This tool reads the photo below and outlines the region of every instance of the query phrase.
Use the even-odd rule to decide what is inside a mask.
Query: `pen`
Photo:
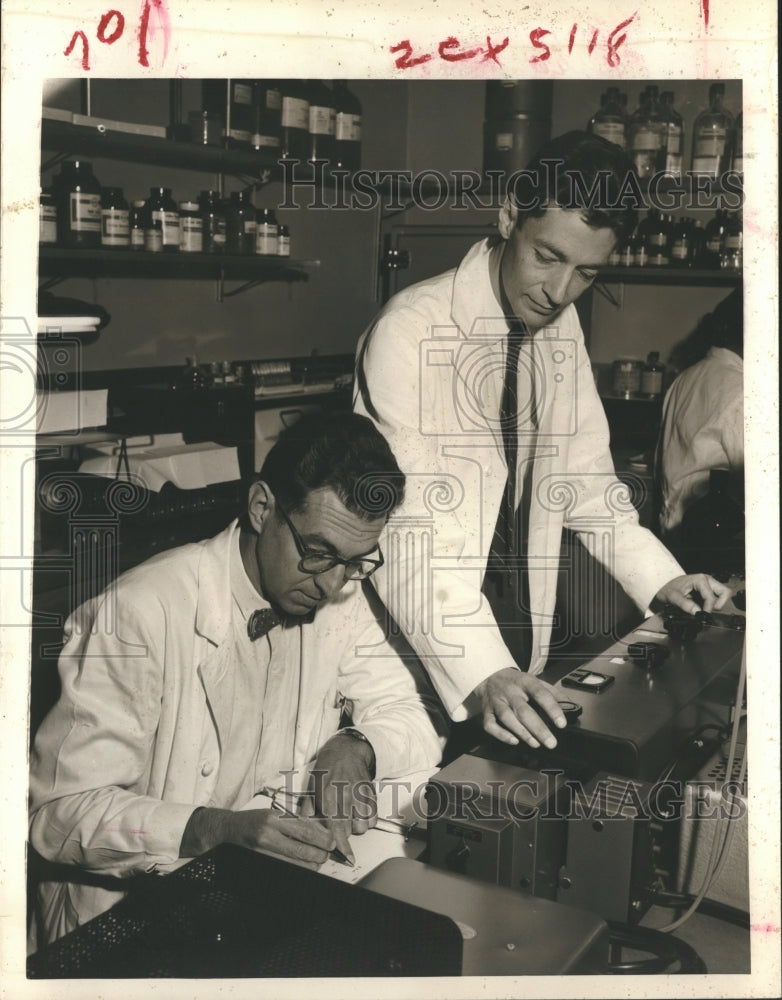
[[[332,858],[338,862],[353,868],[355,864],[341,851],[336,847],[329,852]],[[273,798],[272,801],[272,808],[287,816],[296,818],[296,814]]]

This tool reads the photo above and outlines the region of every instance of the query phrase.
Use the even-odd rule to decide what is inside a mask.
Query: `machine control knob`
[[[445,857],[446,864],[449,870],[466,875],[466,866],[471,852],[463,839],[458,846],[447,853]]]

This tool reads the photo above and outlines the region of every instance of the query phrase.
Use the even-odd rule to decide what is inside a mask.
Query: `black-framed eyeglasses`
[[[384,557],[379,545],[377,547],[378,558],[360,557],[352,559],[344,559],[334,554],[313,550],[307,548],[289,516],[277,499],[276,506],[282,516],[290,531],[299,554],[301,558],[298,564],[299,571],[312,575],[317,575],[329,571],[339,564],[345,567],[345,576],[349,579],[366,579],[384,564]]]

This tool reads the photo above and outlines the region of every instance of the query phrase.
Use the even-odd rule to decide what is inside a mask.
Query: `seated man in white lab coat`
[[[383,613],[370,587],[362,582],[384,561],[377,541],[389,514],[402,499],[405,481],[387,444],[368,419],[349,413],[302,420],[280,436],[248,491],[245,515],[212,539],[166,551],[123,575],[101,595],[83,605],[69,618],[59,668],[63,693],[35,736],[30,785],[30,842],[44,858],[59,865],[39,886],[31,948],[43,946],[112,906],[138,873],[164,873],[223,842],[320,864],[335,847],[352,859],[348,833],[366,831],[368,782],[434,767],[442,753],[441,718],[423,673],[387,641]],[[240,809],[268,784],[307,787],[311,770],[321,773],[311,796],[317,816],[291,818],[267,809]],[[351,726],[338,729],[348,706]]]
[[[650,532],[641,528],[626,489],[616,480],[610,449],[608,424],[597,392],[574,302],[589,288],[619,240],[634,228],[635,212],[628,194],[633,165],[620,148],[600,137],[574,131],[551,141],[538,152],[499,211],[497,236],[472,246],[457,268],[405,289],[390,300],[362,338],[357,356],[355,409],[370,416],[387,438],[407,478],[406,500],[388,522],[390,559],[372,581],[421,660],[453,719],[479,716],[487,733],[506,743],[553,748],[565,720],[551,687],[538,677],[550,654],[562,533],[565,526],[575,532],[590,553],[606,567],[641,611],[667,601],[694,615],[699,609],[698,596],[707,611],[723,606],[730,590],[704,573],[688,574]]]

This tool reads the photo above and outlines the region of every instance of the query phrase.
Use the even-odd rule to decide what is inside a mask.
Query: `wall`
[[[111,312],[112,320],[97,342],[83,348],[82,368],[89,370],[180,364],[193,353],[202,361],[238,358],[267,358],[353,352],[358,335],[377,310],[377,261],[381,220],[379,211],[311,211],[302,207],[277,213],[291,229],[294,257],[319,260],[306,284],[269,283],[218,304],[215,284],[209,281],[104,279],[93,281],[72,279],[57,287],[57,293],[99,302]],[[364,106],[363,166],[371,170],[481,169],[484,86],[483,81],[407,81],[357,80],[350,85]],[[674,344],[688,334],[699,318],[728,293],[725,289],[611,286],[621,304],[618,309],[599,296],[594,299],[591,351],[595,363],[608,363],[618,356],[645,357],[649,350],[659,350],[665,362]],[[165,125],[169,116],[167,80],[133,81],[100,80],[92,82],[92,114]],[[93,170],[101,183],[122,185],[128,199],[145,196],[152,184],[170,186],[179,201],[217,184],[213,175],[96,159]],[[555,81],[552,134],[586,126],[608,81]],[[487,226],[496,216],[496,211],[454,212],[447,207],[431,213],[420,210],[398,214],[392,222],[403,225],[472,224]],[[694,117],[708,100],[708,81],[671,81],[658,84],[674,91],[686,128],[686,164]],[[44,102],[80,111],[78,81],[51,84]],[[256,195],[257,206],[275,206],[282,198],[281,184],[271,184]],[[198,106],[198,81],[183,81],[185,110]],[[737,112],[741,102],[740,83],[727,81],[726,106]],[[645,81],[622,83],[632,111]],[[451,254],[436,270],[454,266],[458,254]],[[242,181],[228,177],[225,190],[238,189]]]

